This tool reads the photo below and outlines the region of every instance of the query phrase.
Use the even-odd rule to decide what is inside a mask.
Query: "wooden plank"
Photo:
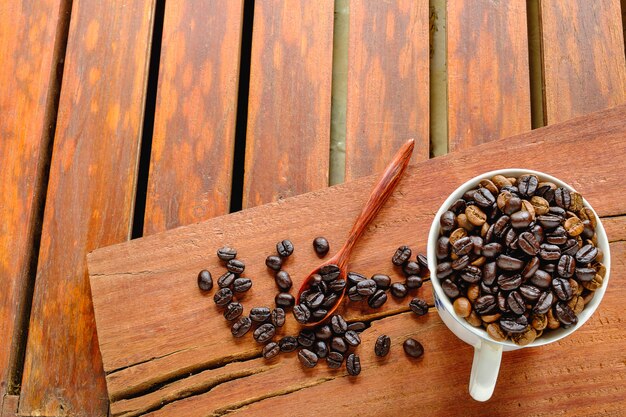
[[[131,229],[138,151],[142,128],[144,103],[155,1],[140,2],[83,0],[73,2],[66,59],[42,233],[41,246],[21,391],[20,415],[74,415],[105,416],[108,408],[106,388],[95,328],[86,264],[86,253],[96,248],[128,239]]]
[[[54,100],[58,93],[56,69],[64,46],[64,30],[67,23],[66,8],[62,0],[39,1],[25,0],[0,3],[0,60],[2,67],[0,74],[0,153],[0,252],[0,356],[0,399],[4,396],[8,387],[13,388],[10,376],[15,367],[20,367],[17,349],[25,340],[25,325],[27,321],[29,282],[34,273],[31,268],[33,256],[33,243],[37,232],[41,203],[45,192],[42,181],[45,174],[51,133],[49,127],[54,118]]]
[[[234,144],[243,7],[243,0],[225,2],[217,0],[198,2],[166,2],[154,129],[144,224],[145,235],[196,222],[229,212]]]
[[[416,139],[413,162],[429,159],[429,10],[427,1],[410,1],[386,2],[358,0],[350,2],[349,22],[348,87],[346,118],[346,181],[352,179],[382,171],[397,149],[409,138]]]
[[[274,242],[287,237],[295,243],[296,250],[286,265],[297,288],[302,279],[319,261],[311,249],[311,239],[319,234],[327,236],[336,251],[366,199],[375,177],[367,177],[353,182],[177,229],[90,253],[91,283],[101,348],[113,415],[136,411],[155,399],[149,395],[167,384],[176,383],[190,375],[223,367],[229,363],[259,357],[259,346],[249,338],[233,341],[229,327],[211,300],[212,294],[200,294],[194,279],[200,269],[207,268],[217,277],[222,269],[214,254],[217,247],[227,243],[237,247],[241,258],[247,263],[246,274],[254,280],[254,287],[241,298],[247,310],[253,306],[271,305],[276,288],[264,264],[265,257],[275,251]],[[603,217],[625,213],[616,192],[622,184],[622,175],[616,167],[626,160],[626,105],[618,108],[448,155],[411,166],[396,192],[363,237],[350,264],[351,269],[370,274],[378,271],[390,272],[397,281],[399,273],[391,267],[389,258],[397,246],[408,243],[417,251],[423,251],[433,214],[445,196],[460,183],[483,171],[486,164],[491,169],[505,168],[514,157],[520,166],[547,171],[569,182],[579,190]],[[361,305],[343,309],[351,320],[374,318],[405,311],[408,300],[398,301],[392,299],[376,314]],[[292,334],[297,327],[291,317],[281,334]],[[595,162],[611,155],[615,163],[608,167]],[[595,155],[577,152],[582,145],[597,150]],[[230,370],[212,373],[214,380],[221,380]],[[427,298],[429,292],[425,285],[417,294]],[[204,384],[199,377],[187,382]],[[553,159],[553,154],[573,156]],[[124,400],[134,400],[129,406]]]
[[[18,413],[19,395],[4,395],[3,400],[0,405],[1,405],[0,410],[0,417],[18,417],[17,411]]]
[[[251,60],[249,101],[243,198],[243,207],[250,207],[328,186],[331,75],[332,71],[333,19],[333,0],[324,0],[313,2],[302,0],[256,0],[255,4]]]
[[[555,123],[590,112],[607,108],[626,102],[626,63],[624,59],[624,40],[620,15],[620,0],[607,0],[595,1],[577,0],[569,2],[541,1],[540,6],[545,93],[545,115],[547,124]]]
[[[473,1],[447,1],[447,21],[448,113],[448,135],[449,151],[468,148],[477,144],[531,130],[531,121],[526,5],[523,1],[496,2],[489,0]]]

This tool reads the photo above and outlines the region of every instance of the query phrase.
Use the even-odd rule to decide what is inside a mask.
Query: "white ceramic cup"
[[[468,190],[475,188],[481,179],[489,179],[498,174],[508,177],[517,177],[523,174],[536,174],[540,181],[548,181],[574,192],[572,187],[560,180],[544,173],[525,169],[505,169],[485,173],[470,180],[458,187],[444,202],[433,220],[428,239],[427,255],[433,290],[435,303],[438,313],[445,324],[457,337],[474,347],[474,355],[469,384],[469,393],[477,401],[487,401],[491,396],[496,384],[503,350],[508,351],[523,348],[510,341],[500,342],[491,339],[484,329],[471,326],[465,319],[456,315],[451,302],[443,291],[439,281],[436,277],[436,244],[440,234],[440,217],[448,208]],[[577,324],[567,329],[561,328],[547,332],[524,348],[537,347],[560,340],[580,328],[592,315],[600,303],[607,287],[610,273],[610,250],[608,240],[603,225],[594,210],[597,220],[597,247],[601,249],[604,255],[603,262],[606,268],[606,274],[601,288],[597,289],[593,298],[579,315]],[[585,207],[593,209],[583,198]]]

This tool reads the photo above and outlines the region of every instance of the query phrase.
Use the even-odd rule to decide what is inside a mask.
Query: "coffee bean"
[[[366,279],[366,280],[359,282],[356,287],[359,294],[363,296],[368,296],[374,294],[377,288],[376,283],[376,282],[370,279]]]
[[[440,224],[441,230],[445,233],[452,231],[456,225],[456,216],[454,212],[450,211],[446,211],[441,215],[440,220]],[[401,265],[403,263],[392,262],[397,265]],[[405,260],[411,255],[409,254]]]
[[[549,287],[551,283],[552,279],[551,275],[547,272],[540,269],[535,272],[535,273],[531,278],[530,280],[532,284],[536,285],[537,287],[545,289]]]
[[[573,276],[575,272],[576,264],[575,260],[572,256],[568,255],[562,255],[558,262],[557,269],[558,275],[565,278],[569,278]]]
[[[547,229],[552,229],[558,227],[561,222],[561,218],[557,216],[549,214],[545,214],[547,215],[540,215],[536,218],[538,222],[539,222],[541,226]]]
[[[537,301],[541,294],[541,292],[537,287],[530,285],[521,285],[519,289],[520,294],[521,294],[524,299],[530,302],[534,302]]]
[[[423,282],[422,278],[418,275],[409,275],[411,276],[407,276],[405,282],[405,286],[409,289],[417,289],[421,287],[423,283]]]
[[[314,332],[311,330],[304,329],[299,332],[298,337],[297,339],[300,346],[307,347],[311,347],[314,343],[316,339]]]
[[[197,277],[198,287],[203,291],[209,291],[211,290],[213,286],[213,282],[212,277],[209,271],[205,270],[201,270]]]
[[[284,337],[278,341],[278,346],[280,347],[280,351],[283,352],[292,352],[298,348],[298,339],[292,336],[286,336]]]
[[[568,301],[572,298],[573,294],[571,287],[567,279],[560,278],[556,278],[552,280],[552,286],[556,295],[560,300],[564,301]]]
[[[285,322],[285,313],[283,309],[279,307],[278,307],[274,309],[273,308],[271,315],[271,321],[274,326],[278,328],[283,326]]]
[[[240,316],[243,312],[243,306],[238,302],[233,301],[228,304],[225,309],[223,314],[226,319],[230,321],[234,320]]]
[[[376,284],[377,288],[384,290],[390,289],[389,288],[391,284],[391,280],[389,276],[384,274],[376,274],[371,277],[371,278]]]
[[[322,304],[323,309],[324,308],[330,308],[335,305],[335,304],[339,297],[336,293],[331,293],[331,294],[327,295],[324,300]]]
[[[392,258],[392,263],[397,266],[401,266],[402,265],[410,258],[412,253],[410,248],[407,246],[402,246],[397,249]],[[453,212],[451,216],[454,216]]]
[[[550,292],[543,292],[540,296],[532,310],[535,314],[543,314],[547,313],[550,309],[554,301],[554,295]]]
[[[328,314],[328,310],[323,308],[318,308],[320,309],[312,310],[311,313],[311,317],[315,318],[315,319],[319,320],[323,318]]]
[[[282,257],[284,258],[288,257],[292,254],[294,250],[294,246],[290,240],[282,240],[276,244],[277,253]]]
[[[457,259],[452,262],[451,267],[453,271],[459,271],[463,269],[469,265],[470,259],[468,255],[465,255]]]
[[[267,323],[260,326],[253,332],[253,336],[255,340],[259,343],[264,343],[268,341],[274,337],[275,333],[275,328],[271,323]]]
[[[453,251],[457,256],[461,256],[466,255],[473,251],[473,243],[472,239],[468,236],[466,236],[454,242],[452,246]]]
[[[459,296],[460,292],[458,287],[455,283],[448,279],[445,279],[441,284],[443,290],[446,295],[447,296],[451,299],[453,299]],[[398,298],[402,298],[406,295],[406,291],[402,297],[398,297]],[[392,286],[392,295],[393,293],[393,284]]]
[[[482,208],[486,209],[492,206],[496,202],[496,198],[494,196],[491,191],[486,188],[480,187],[474,194],[474,199],[477,205]]]
[[[348,290],[348,297],[350,301],[359,302],[357,301],[362,301],[364,298],[365,297],[358,293],[357,288],[355,285]]]
[[[295,300],[293,296],[291,294],[287,293],[278,293],[275,298],[275,302],[277,306],[287,308],[292,306],[295,304]]]
[[[248,317],[242,317],[231,326],[231,332],[233,336],[238,338],[244,336],[250,329],[252,325],[252,320]]]
[[[470,265],[461,271],[460,276],[462,280],[468,283],[475,283],[479,282],[482,277],[482,270],[475,266]]]
[[[231,272],[227,272],[218,278],[217,282],[219,287],[222,288],[226,288],[231,286],[236,278],[237,278],[237,275]]]
[[[361,343],[361,339],[357,332],[353,330],[347,330],[344,336],[344,340],[345,340],[347,344],[354,347],[357,346]]]
[[[264,347],[262,351],[262,354],[265,359],[270,359],[276,356],[280,353],[281,350],[279,346],[276,342],[271,342],[264,346]]]
[[[516,291],[509,292],[507,299],[507,304],[510,310],[514,313],[518,315],[522,315],[526,310],[525,301],[520,292]]]
[[[502,210],[505,214],[510,216],[514,213],[520,211],[521,207],[521,199],[516,195],[512,193],[511,197],[507,200],[506,201],[504,205]],[[508,190],[510,191],[516,192],[516,189],[511,189]]]
[[[490,286],[494,283],[497,277],[497,268],[496,262],[490,262],[483,265],[482,272],[482,279],[485,284]]]
[[[406,354],[411,357],[416,358],[421,357],[424,353],[424,349],[421,343],[412,338],[408,338],[403,344],[403,348]]]
[[[446,236],[441,236],[437,241],[436,249],[436,253],[437,259],[441,260],[444,259],[448,256],[448,253],[450,245],[449,238]]]
[[[567,189],[563,187],[560,187],[555,190],[554,195],[554,200],[556,204],[560,207],[564,209],[568,209],[570,205],[571,201],[571,197],[570,193]]]
[[[522,278],[520,274],[513,275],[500,275],[497,279],[497,283],[500,289],[506,291],[510,291],[516,289],[520,286],[522,282]]]
[[[420,272],[420,267],[418,263],[414,261],[409,261],[404,264],[402,268],[405,275],[405,276],[414,275],[418,275]]]
[[[496,295],[496,299],[499,311],[503,312],[504,313],[510,312],[510,310],[508,306],[507,301],[505,294],[501,291],[498,291]]]
[[[366,323],[362,322],[353,322],[355,323],[350,323],[347,328],[348,330],[352,330],[357,332],[361,332],[367,328],[367,327]]]
[[[318,356],[313,352],[307,349],[303,349],[298,352],[298,358],[301,364],[307,368],[312,368],[316,366],[318,361]]]
[[[496,257],[502,252],[503,248],[501,244],[496,242],[485,244],[482,251],[482,255],[488,258],[494,258]]]
[[[309,308],[310,309],[315,309],[319,307],[320,307],[324,300],[324,296],[325,295],[320,292],[315,292],[308,294],[306,298],[305,303]]]
[[[448,210],[458,215],[460,213],[464,212],[466,206],[466,202],[462,199],[458,199],[452,204]]]
[[[338,278],[341,272],[338,266],[333,264],[323,265],[319,270],[319,274],[323,277],[322,278],[323,281],[328,282],[332,281]]]
[[[582,234],[585,229],[585,226],[581,220],[577,217],[571,217],[566,220],[564,224],[564,228],[569,236],[573,236],[574,237]]]
[[[584,267],[580,267],[575,269],[575,275],[578,280],[583,282],[590,281],[594,278],[596,274],[596,270],[593,268]]]
[[[251,288],[253,283],[251,282],[253,281],[248,278],[238,278],[234,280],[233,285],[233,291],[238,293],[242,293],[247,291]]]
[[[552,231],[546,233],[545,238],[546,242],[555,245],[562,245],[567,242],[568,236],[566,230],[561,226],[559,226]]]
[[[218,258],[222,260],[223,261],[228,261],[237,257],[237,251],[233,248],[226,246],[219,249],[218,248],[217,254]]]
[[[360,360],[359,356],[353,353],[352,353],[347,357],[346,362],[346,368],[350,376],[356,376],[360,374],[361,370]]]
[[[499,324],[503,331],[510,333],[520,333],[526,331],[528,325],[524,316],[515,319],[513,318],[500,318]]]
[[[448,276],[454,272],[452,268],[452,264],[449,262],[442,262],[437,265],[436,270],[436,274],[437,278],[442,279]],[[391,287],[391,288],[393,292],[393,288],[394,284],[393,283]]]
[[[581,264],[588,264],[593,262],[596,258],[598,254],[598,249],[592,245],[588,244],[577,251],[575,257],[577,262]]]
[[[396,282],[391,285],[390,290],[391,293],[394,297],[399,298],[403,298],[407,295],[408,291],[406,286],[404,284]]]
[[[328,284],[328,288],[332,291],[340,293],[343,291],[346,286],[346,281],[342,279],[337,279],[333,281],[332,281]]]
[[[426,256],[422,254],[418,254],[416,258],[416,260],[420,266],[420,270],[423,272],[424,271],[428,271],[428,261]]]
[[[545,261],[555,261],[559,259],[561,255],[561,251],[558,246],[551,244],[547,244],[545,243],[540,245],[539,257]]]
[[[319,340],[314,343],[313,347],[312,347],[314,352],[318,357],[319,358],[324,358],[328,355],[329,351],[329,348],[326,342]]]
[[[282,266],[282,260],[279,256],[273,255],[269,255],[266,259],[265,263],[267,267],[271,269],[276,271],[280,271]]]
[[[549,214],[553,215],[559,218],[561,221],[565,219],[567,213],[565,209],[558,206],[551,206],[549,209]]]
[[[495,312],[498,308],[497,304],[496,299],[493,295],[483,295],[477,299],[474,305],[474,309],[478,314],[483,315]]]
[[[534,235],[530,232],[524,232],[519,235],[518,241],[518,247],[527,254],[531,256],[537,255],[540,249],[540,245],[537,241]]]
[[[245,269],[245,265],[243,261],[236,259],[232,259],[227,262],[226,266],[227,270],[235,274],[241,274],[243,273]]]
[[[499,324],[495,323],[491,323],[486,326],[486,331],[487,333],[493,340],[498,341],[505,341],[507,338],[507,336],[501,328]]]
[[[293,284],[290,276],[289,273],[283,270],[281,270],[275,273],[275,281],[280,290],[284,291],[288,291],[292,286]]]
[[[524,263],[522,260],[506,255],[499,255],[496,261],[498,267],[503,270],[508,271],[516,271],[521,269],[524,267]]]
[[[453,303],[453,307],[455,312],[459,317],[466,318],[472,313],[472,305],[469,299],[464,297],[460,297],[455,299]],[[428,311],[426,310],[424,314]]]
[[[343,353],[347,352],[348,348],[347,344],[346,343],[342,337],[336,337],[332,338],[330,346],[332,350],[338,352]]]
[[[410,302],[409,304],[409,308],[418,316],[426,315],[425,314],[429,312],[428,311],[429,307],[426,301],[422,299],[418,298],[413,298]]]
[[[370,308],[376,309],[381,307],[387,300],[387,295],[384,290],[380,289],[373,294],[368,298],[368,304]]]
[[[345,333],[347,329],[347,324],[343,317],[340,315],[332,315],[330,323],[331,323],[331,327],[334,333],[338,335],[341,335]]]
[[[519,179],[517,184],[520,194],[525,197],[529,198],[533,196],[537,188],[539,182],[537,176],[533,175],[522,175]]]
[[[351,286],[356,286],[358,283],[367,279],[365,276],[356,272],[348,272],[347,275],[348,285]]]
[[[344,357],[341,353],[337,352],[329,352],[326,358],[328,368],[332,369],[336,369],[340,367],[343,362]]]
[[[230,303],[233,297],[233,295],[232,291],[228,288],[222,288],[216,292],[214,296],[214,300],[215,304],[221,307],[225,306]]]
[[[523,280],[525,281],[531,278],[539,268],[540,264],[538,257],[534,256],[532,258],[528,259],[528,260],[521,273]]]
[[[265,307],[255,307],[250,310],[250,314],[249,315],[251,320],[255,322],[260,323],[264,322],[270,318],[271,312],[269,308]]]
[[[487,218],[486,214],[476,205],[471,205],[466,207],[465,212],[467,219],[472,225],[480,227],[486,222]]]
[[[329,340],[332,336],[332,331],[330,326],[328,325],[324,325],[316,329],[315,334],[316,338],[322,340]]]
[[[526,211],[518,211],[511,214],[510,221],[512,227],[517,229],[524,228],[528,227],[532,221],[530,213]]]
[[[292,312],[295,318],[298,322],[303,324],[307,322],[309,319],[311,315],[310,310],[303,304],[299,304],[295,306],[294,307]]]
[[[374,351],[377,357],[383,357],[385,356],[389,353],[390,349],[391,340],[389,336],[385,335],[380,335],[377,339],[374,346]]]
[[[318,237],[313,240],[313,247],[316,253],[320,256],[324,256],[328,253],[329,249],[329,243],[326,238],[322,237]]]
[[[563,327],[567,328],[577,324],[578,320],[576,315],[574,312],[567,304],[562,302],[558,302],[554,308],[554,315],[563,326]]]

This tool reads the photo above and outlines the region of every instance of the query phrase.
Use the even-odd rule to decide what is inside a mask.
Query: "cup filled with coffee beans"
[[[561,180],[540,172],[523,169],[508,169],[484,173],[464,183],[449,196],[436,214],[429,233],[427,255],[436,307],[442,320],[455,335],[475,348],[469,386],[470,395],[479,402],[491,398],[497,380],[502,352],[552,343],[574,332],[586,322],[599,305],[608,283],[610,268],[610,250],[605,231],[598,216],[582,195]]]

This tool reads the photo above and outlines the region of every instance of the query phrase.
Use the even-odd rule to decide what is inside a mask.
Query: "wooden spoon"
[[[357,242],[369,224],[376,216],[397,185],[409,162],[414,146],[414,139],[410,139],[401,147],[385,170],[380,179],[373,189],[367,202],[355,222],[343,247],[331,258],[313,270],[301,285],[296,300],[298,305],[301,294],[310,287],[314,275],[319,273],[320,269],[326,266],[332,265],[336,265],[340,271],[338,279],[346,279],[347,269],[347,263],[354,248]],[[345,295],[347,288],[347,283],[333,306],[324,317],[315,322],[307,322],[303,326],[310,327],[320,324],[326,320],[331,316],[341,303]]]

